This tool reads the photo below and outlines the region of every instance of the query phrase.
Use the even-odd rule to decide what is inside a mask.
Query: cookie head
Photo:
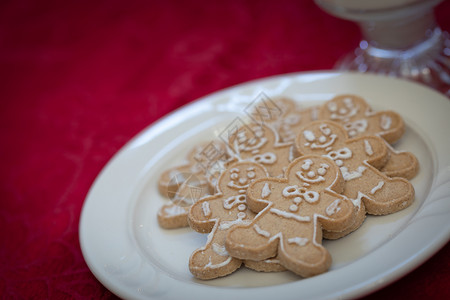
[[[287,175],[291,183],[292,182],[297,181],[297,186],[309,189],[318,189],[333,186],[337,183],[336,178],[339,178],[340,174],[339,169],[333,161],[327,157],[313,156],[307,155],[309,156],[303,156],[295,160],[287,171]],[[289,195],[289,190],[285,192]]]
[[[220,190],[224,193],[228,191],[234,193],[239,193],[241,190],[244,194],[251,182],[258,178],[262,178],[267,177],[266,170],[261,166],[257,164],[248,162],[239,162],[232,165],[224,172],[219,180],[219,186]]]
[[[358,116],[364,116],[366,112],[370,109],[364,100],[356,96],[352,95],[341,95],[334,98],[325,104],[322,117],[326,117],[328,119],[339,122],[347,122]]]
[[[229,144],[233,149],[239,153],[241,152],[258,153],[261,148],[269,142],[265,136],[263,127],[259,125],[254,124],[247,126],[243,126],[238,129],[237,132],[229,137]]]
[[[309,124],[302,128],[298,134],[296,138],[296,146],[300,153],[306,154],[312,151],[316,152],[321,150],[325,153],[329,151],[338,144],[342,143],[347,137],[345,130],[342,126],[336,123],[328,121],[316,121]]]

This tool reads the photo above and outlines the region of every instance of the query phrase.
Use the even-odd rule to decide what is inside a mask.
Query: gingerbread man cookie
[[[253,110],[250,114],[255,123],[268,125],[273,128],[278,135],[279,142],[291,143],[295,140],[296,134],[296,130],[302,126],[310,122],[318,119],[319,106],[315,106],[306,108],[300,108],[294,100],[284,97],[280,97],[272,100],[268,99],[260,101],[253,106],[255,106]]]
[[[288,167],[286,171],[286,178],[267,178],[256,180],[250,184],[247,193],[249,207],[258,214],[250,223],[236,226],[230,230],[226,238],[226,249],[232,256],[243,259],[261,260],[277,255],[281,265],[299,275],[307,277],[325,272],[331,266],[331,257],[328,251],[321,245],[322,237],[322,229],[335,230],[344,230],[353,224],[355,216],[355,209],[350,200],[338,193],[342,191],[344,181],[339,169],[330,158],[321,156],[309,155],[295,159]]]
[[[248,209],[246,201],[246,192],[248,187],[251,182],[259,178],[265,178],[267,175],[266,170],[260,165],[253,162],[238,162],[233,164],[220,176],[218,184],[218,193],[214,195],[206,197],[195,203],[190,209],[188,218],[191,228],[198,232],[205,233],[209,233],[207,242],[205,246],[194,251],[191,256],[189,262],[189,269],[194,276],[201,279],[211,279],[227,275],[233,272],[241,266],[242,260],[230,256],[225,248],[225,236],[230,229],[239,224],[245,224],[249,222],[254,218],[255,214]],[[267,271],[275,271],[279,268],[275,262],[266,264]],[[256,268],[262,268],[261,264],[253,267]]]
[[[188,226],[187,215],[190,206],[201,198],[214,193],[217,180],[229,158],[224,144],[218,141],[214,141],[194,147],[187,156],[187,161],[183,164],[167,170],[161,174],[158,186],[161,194],[170,198],[171,202],[163,205],[159,210],[157,214],[157,219],[159,224],[162,228],[169,229],[179,228]]]
[[[334,121],[343,125],[347,132],[350,138],[368,135],[377,135],[386,140],[389,153],[389,159],[382,170],[385,174],[392,177],[397,176],[403,177],[409,179],[415,176],[417,173],[419,165],[417,159],[412,153],[404,151],[397,151],[389,145],[399,140],[404,133],[405,127],[402,117],[398,113],[391,111],[382,111],[374,112],[363,98],[353,95],[340,95],[324,103],[319,112],[319,118]]]
[[[279,143],[277,135],[269,126],[252,123],[238,128],[234,133],[228,136],[229,155],[237,161],[252,161],[260,164],[265,167],[270,176],[275,177],[282,176],[286,167],[293,158],[293,143]]]
[[[209,195],[210,191],[210,187],[208,184],[207,186],[200,184],[196,181],[192,180],[188,180],[183,182],[171,198],[171,202],[163,205],[159,210],[157,214],[157,219],[160,226],[166,229],[175,229],[189,226],[187,218],[190,206],[197,201],[206,195]]]
[[[220,175],[221,168],[216,167],[219,164],[224,164],[228,159],[226,148],[224,144],[219,141],[213,141],[208,143],[204,143],[196,146],[192,149],[189,152],[184,163],[178,166],[173,167],[163,172],[160,176],[158,187],[160,194],[166,197],[172,198],[177,192],[180,186],[187,180],[194,178],[194,180],[198,182],[199,187],[208,186],[211,188],[204,190],[213,193],[217,179]]]
[[[414,189],[411,183],[403,178],[391,178],[376,169],[382,167],[388,157],[386,143],[378,136],[365,136],[349,139],[347,132],[340,124],[324,120],[311,123],[302,128],[296,139],[296,147],[300,155],[306,155],[313,154],[326,156],[332,159],[340,169],[345,181],[344,195],[350,198],[359,211],[357,220],[352,228],[348,231],[325,234],[326,238],[338,238],[358,228],[363,223],[365,212],[375,215],[383,215],[393,213],[403,209],[410,205],[414,198]]]

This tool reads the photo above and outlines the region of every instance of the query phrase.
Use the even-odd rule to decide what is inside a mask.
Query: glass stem
[[[371,47],[388,50],[407,50],[425,41],[432,35],[433,31],[437,26],[432,9],[430,9],[426,14],[422,10],[416,14],[407,15],[402,17],[380,20],[360,21],[359,24],[363,35]]]

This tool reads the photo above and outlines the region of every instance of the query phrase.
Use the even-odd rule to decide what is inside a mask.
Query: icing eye
[[[311,142],[315,141],[316,138],[313,132],[309,130],[305,130],[303,133],[304,136],[307,141]]]
[[[248,171],[248,175],[247,173],[248,178],[252,179],[255,178],[256,175],[254,171],[250,171],[249,173]]]
[[[312,164],[312,160],[308,159],[306,160],[305,160],[302,166],[302,169],[305,170],[309,170]]]
[[[232,180],[235,180],[239,178],[239,175],[236,173],[232,173],[230,177],[231,177]]]
[[[318,174],[321,175],[325,175],[326,173],[326,169],[322,167],[318,169]]]
[[[328,108],[331,112],[335,112],[337,110],[337,106],[336,103],[331,102],[328,104]]]

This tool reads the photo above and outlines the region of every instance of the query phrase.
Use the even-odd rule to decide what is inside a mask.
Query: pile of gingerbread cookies
[[[406,151],[396,151],[391,145],[401,138],[405,130],[404,122],[398,113],[391,111],[373,111],[363,98],[354,95],[340,95],[319,106],[300,109],[292,99],[280,98],[264,103],[264,111],[255,106],[250,122],[241,122],[229,127],[222,138],[194,147],[187,155],[186,163],[163,172],[159,181],[159,192],[171,199],[158,211],[158,221],[161,227],[168,229],[190,226],[194,230],[201,233],[209,233],[206,244],[201,246],[190,255],[189,268],[194,276],[200,279],[212,279],[230,274],[243,265],[254,270],[268,272],[289,270],[303,277],[313,276],[328,271],[333,258],[322,244],[322,239],[338,239],[358,229],[364,221],[366,214],[383,215],[394,213],[408,207],[414,200],[414,189],[409,180],[417,174],[419,165],[415,155]]]

